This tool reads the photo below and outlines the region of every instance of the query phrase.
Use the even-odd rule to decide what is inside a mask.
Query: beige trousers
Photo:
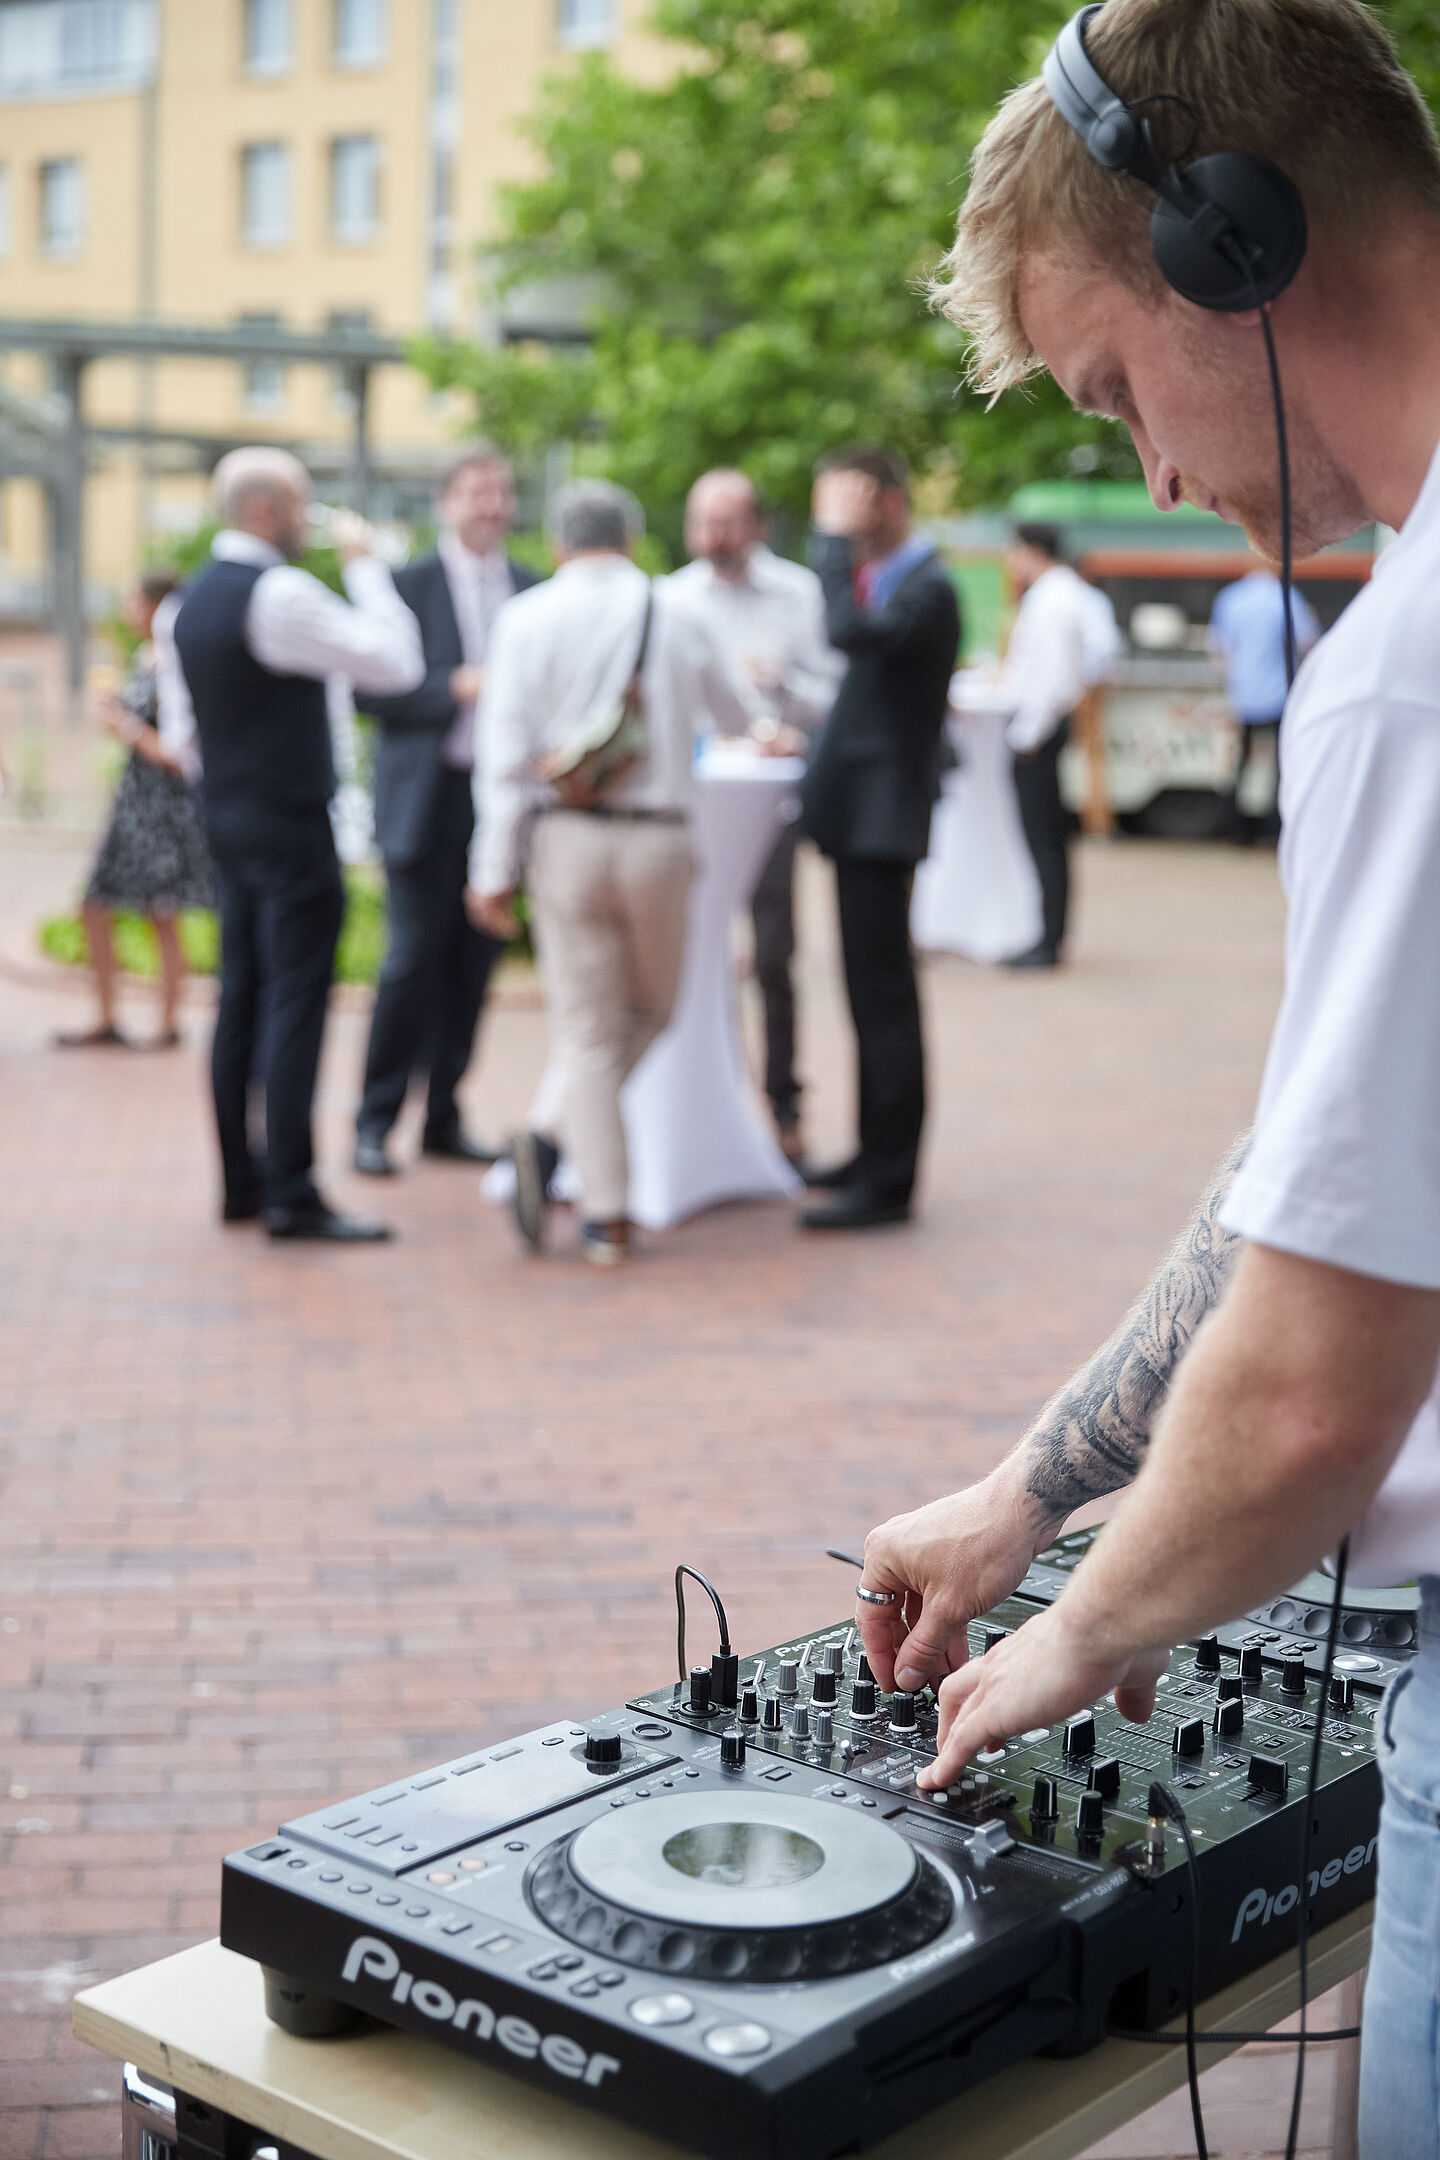
[[[619,1098],[624,1081],[670,1017],[680,979],[693,857],[688,832],[681,825],[553,811],[539,819],[527,873],[558,1081],[558,1138],[577,1175],[585,1220],[613,1223],[628,1213],[628,1160]]]

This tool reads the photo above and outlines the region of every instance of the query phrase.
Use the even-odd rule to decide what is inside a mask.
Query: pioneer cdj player
[[[1372,1895],[1379,1795],[1372,1730],[1382,1688],[1414,1648],[1414,1592],[1378,1593],[1344,1608],[1329,1701],[1318,1701],[1331,1586],[1314,1576],[1283,1600],[1173,1655],[1148,1726],[1129,1725],[1106,1699],[1059,1728],[1030,1730],[976,1761],[946,1794],[921,1794],[914,1773],[936,1750],[933,1698],[879,1692],[851,1627],[826,1628],[742,1661],[725,1644],[710,1664],[587,1723],[564,1721],[294,1821],[224,1864],[221,1941],[265,1966],[267,2010],[287,2030],[320,2039],[368,2020],[404,2027],[720,2160],[829,2160],[858,2151],[1000,2068],[1038,2050],[1076,2052],[1118,2027],[1158,2027],[1183,2008],[1195,1922],[1202,1996],[1276,1955],[1296,1937],[1300,1827],[1314,1719],[1324,1718],[1308,1892],[1311,1925],[1323,1925]],[[1081,1530],[1046,1549],[1012,1597],[969,1628],[975,1656],[1053,1601],[1096,1533]],[[1182,1841],[1149,1821],[1148,1789],[1160,1777],[1182,1802],[1197,1852],[1200,1911],[1194,1915]]]

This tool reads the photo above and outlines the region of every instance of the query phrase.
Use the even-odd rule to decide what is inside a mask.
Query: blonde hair
[[[1150,119],[1161,154],[1181,160],[1228,149],[1266,156],[1290,175],[1302,195],[1311,227],[1366,231],[1402,197],[1440,217],[1440,151],[1431,115],[1380,23],[1359,0],[1109,0],[1087,29],[1087,49],[1106,82]],[[1009,94],[974,152],[954,244],[931,287],[932,302],[971,336],[970,379],[995,396],[1040,366],[1019,318],[1019,276],[1026,256],[1069,257],[1109,274],[1140,295],[1158,295],[1164,285],[1149,248],[1148,223],[1155,197],[1137,181],[1101,167],[1058,112],[1037,78]]]

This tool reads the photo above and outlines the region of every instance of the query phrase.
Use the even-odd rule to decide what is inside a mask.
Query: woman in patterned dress
[[[180,909],[212,905],[210,868],[193,794],[178,764],[160,742],[154,654],[149,641],[156,609],[179,582],[171,573],[152,573],[142,577],[125,604],[125,618],[143,641],[123,690],[111,700],[104,722],[131,750],[82,906],[99,1005],[98,1024],[87,1030],[56,1037],[63,1047],[130,1046],[115,1016],[116,968],[112,919],[115,910],[127,909],[148,917],[154,926],[160,951],[162,986],[161,1025],[150,1046],[160,1048],[178,1046],[177,1009],[186,970],[177,921]]]

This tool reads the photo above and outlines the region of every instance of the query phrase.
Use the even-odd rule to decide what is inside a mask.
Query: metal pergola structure
[[[89,425],[84,412],[84,375],[93,361],[111,359],[150,361],[173,358],[320,365],[341,371],[352,406],[346,486],[352,503],[361,510],[368,507],[375,475],[369,433],[369,380],[375,368],[407,364],[406,342],[352,329],[307,333],[254,325],[214,327],[143,320],[58,319],[0,316],[0,349],[43,352],[51,362],[52,391],[32,398],[0,384],[0,469],[5,477],[35,477],[46,489],[49,501],[52,608],[65,649],[68,683],[73,694],[83,683],[86,649],[84,578],[84,490],[92,441],[181,445],[199,456],[215,456],[231,444],[220,438],[178,429]]]

